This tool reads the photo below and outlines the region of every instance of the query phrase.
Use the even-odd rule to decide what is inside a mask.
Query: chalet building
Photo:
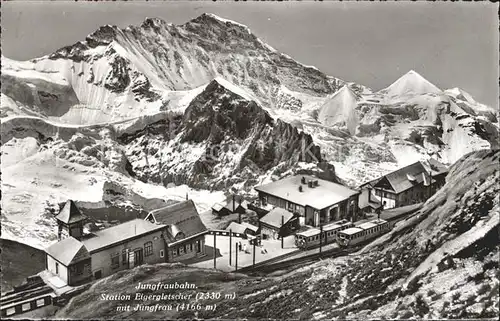
[[[369,212],[369,207],[375,208],[377,204],[383,204],[384,209],[399,207],[423,202],[430,198],[438,189],[444,185],[448,169],[442,164],[432,159],[426,163],[419,161],[390,173],[375,180],[366,183],[360,186],[362,193],[362,200],[359,207]]]
[[[261,239],[277,239],[283,236],[287,236],[300,227],[297,215],[295,215],[289,211],[282,208],[277,207],[272,210],[264,216],[259,220],[260,227],[260,231]]]
[[[83,234],[83,223],[86,219],[72,201],[68,201],[57,217],[59,235],[63,238],[46,249],[46,270],[68,285],[78,285],[93,279],[97,279],[111,275],[119,271],[132,268],[145,263],[152,264],[166,262],[175,262],[192,257],[205,255],[204,234],[208,231],[201,221],[192,201],[187,201],[150,212],[145,219],[136,219],[108,228],[88,234]]]
[[[259,202],[264,206],[273,205],[273,206],[285,209],[305,219],[305,225],[318,226],[342,219],[357,220],[359,191],[353,190],[339,184],[306,175],[295,175],[264,185],[254,188],[258,192]]]
[[[188,200],[159,209],[153,211],[148,214],[145,220],[153,223],[167,226],[165,235],[165,239],[167,250],[166,262],[177,262],[196,257],[206,256],[205,245],[205,235],[209,232],[201,220],[195,205],[192,200]]]

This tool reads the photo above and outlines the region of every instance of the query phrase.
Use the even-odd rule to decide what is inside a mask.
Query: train
[[[390,231],[392,227],[390,223],[384,220],[380,219],[376,219],[371,221],[360,224],[354,227],[349,228],[341,231],[336,235],[336,240],[340,247],[347,247],[356,245],[373,239],[385,233]]]
[[[307,249],[319,246],[320,242],[320,236],[321,230],[317,228],[312,228],[295,234],[295,245],[300,249]],[[347,220],[342,220],[322,226],[323,232],[322,245],[324,245],[335,242],[337,234],[341,231],[354,227],[355,225],[351,222]]]

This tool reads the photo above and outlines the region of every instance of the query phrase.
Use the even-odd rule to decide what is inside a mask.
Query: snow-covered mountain
[[[329,99],[325,103],[319,110],[318,115],[318,121],[324,125],[332,127],[338,125],[342,127],[346,127],[351,135],[354,135],[359,124],[358,116],[356,112],[357,102],[357,97],[347,85],[345,85],[339,90]]]
[[[426,93],[440,94],[441,90],[433,84],[431,83],[419,74],[413,70],[411,70],[402,76],[389,86],[386,88],[381,90],[380,93],[383,93],[391,97],[398,96],[402,96],[412,94],[428,94]]]
[[[317,161],[323,161],[321,168],[335,168],[336,176],[353,187],[408,163],[431,156],[450,164],[471,150],[497,147],[498,111],[477,102],[461,89],[441,90],[414,71],[410,71],[385,89],[375,92],[365,86],[326,75],[315,67],[304,65],[264,43],[247,26],[209,14],[204,14],[182,25],[174,25],[157,18],[148,18],[140,25],[121,29],[115,26],[103,26],[82,40],[43,57],[21,62],[2,57],[1,90],[3,224],[11,238],[46,239],[53,229],[40,216],[69,198],[94,204],[86,207],[111,206],[146,209],[146,199],[183,199],[187,192],[203,211],[224,197],[224,193],[234,188],[251,194],[253,186],[299,169],[320,170]],[[31,226],[29,235],[23,234],[21,226]]]

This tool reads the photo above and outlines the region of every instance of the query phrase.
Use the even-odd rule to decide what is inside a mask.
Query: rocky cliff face
[[[321,162],[321,153],[308,134],[300,133],[292,125],[274,119],[256,103],[229,90],[230,84],[221,80],[213,80],[202,93],[193,99],[183,115],[177,115],[153,123],[141,130],[118,137],[126,146],[127,156],[131,163],[133,172],[143,181],[161,182],[165,185],[172,182],[178,184],[182,182],[195,187],[220,189],[241,182],[250,187],[256,178],[278,165],[292,167],[300,161],[305,162]]]

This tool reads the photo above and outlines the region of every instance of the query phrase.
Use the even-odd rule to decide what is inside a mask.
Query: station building
[[[208,232],[200,219],[194,203],[190,200],[153,211],[144,219],[137,218],[99,231],[83,234],[83,226],[87,218],[83,215],[72,201],[69,199],[57,217],[59,241],[46,249],[46,270],[66,284],[72,286],[108,276],[122,270],[129,269],[145,263],[152,264],[166,262],[177,262],[193,257],[205,255],[204,235]]]
[[[275,207],[282,208],[304,219],[304,224],[312,226],[318,226],[342,219],[347,219],[353,221],[357,220],[359,191],[353,190],[342,185],[332,182],[307,175],[295,175],[264,185],[254,188],[258,192],[259,202],[265,206],[271,205]]]

